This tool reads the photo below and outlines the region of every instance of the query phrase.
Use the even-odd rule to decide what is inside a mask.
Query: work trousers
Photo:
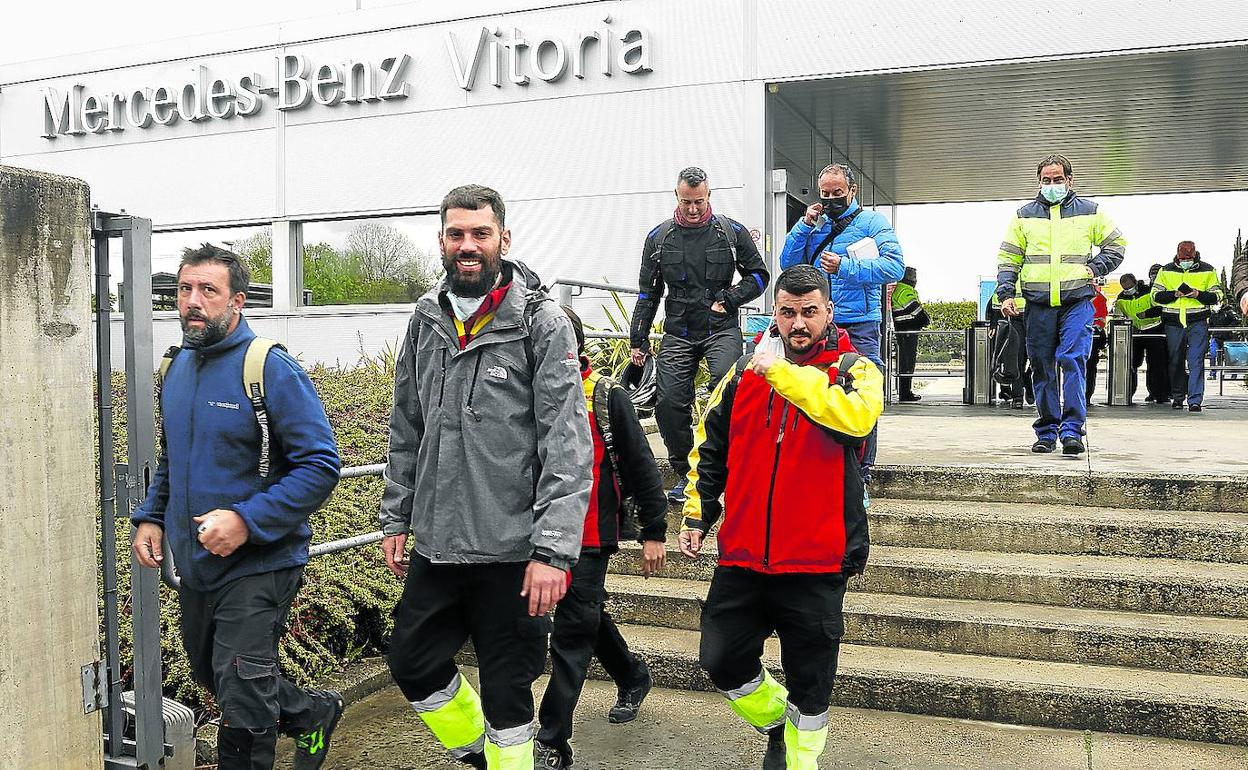
[[[847,579],[840,573],[766,574],[743,568],[719,566],[714,572],[701,618],[700,662],[717,688],[728,694],[760,676],[764,642],[774,632],[780,637],[781,663],[785,676],[789,702],[804,715],[822,714],[829,708],[844,624],[842,611]]]
[[[884,366],[880,355],[881,343],[880,339],[881,327],[879,322],[869,321],[842,325],[838,328],[845,330],[856,352],[869,359],[883,372]],[[878,440],[878,422],[865,440],[863,457],[860,463],[864,483],[869,482],[876,459]]]
[[[605,579],[610,556],[601,553],[583,552],[572,571],[572,581],[568,592],[556,607],[550,647],[551,659],[551,676],[540,705],[538,740],[559,750],[571,762],[572,754],[569,742],[573,728],[573,714],[581,693],[592,657],[597,656],[603,667],[621,690],[638,686],[643,675],[642,663],[629,649],[617,626],[605,608]]]
[[[193,680],[214,694],[221,710],[218,753],[220,770],[269,770],[273,765],[278,733],[296,735],[312,727],[313,703],[310,695],[281,676],[278,663],[278,642],[285,630],[290,607],[302,582],[303,567],[295,567],[238,578],[214,591],[203,592],[182,588],[178,592],[182,621],[182,636]]]
[[[994,338],[993,368],[995,377],[1001,385],[1001,397],[1022,402],[1024,395],[1032,391],[1031,373],[1027,365],[1025,321],[1023,315],[999,321]]]
[[[1153,329],[1141,332],[1133,331],[1131,393],[1133,398],[1138,387],[1138,369],[1143,364],[1147,364],[1145,383],[1147,395],[1157,402],[1164,402],[1170,400],[1170,387],[1169,358],[1166,339],[1139,335],[1163,334],[1163,327],[1159,326]]]
[[[1027,352],[1032,367],[1038,417],[1032,425],[1039,440],[1051,441],[1084,435],[1087,411],[1085,385],[1085,371],[1092,341],[1092,326],[1094,311],[1091,301],[1085,299],[1065,306],[1051,307],[1038,303],[1029,303],[1025,315]]]
[[[1186,327],[1173,323],[1166,323],[1165,328],[1169,358],[1170,383],[1172,400],[1181,402],[1186,398],[1188,405],[1202,405],[1205,386],[1204,373],[1206,356],[1209,344],[1209,326],[1207,320],[1189,322]]]
[[[917,352],[919,335],[911,333],[897,332],[895,335],[897,351],[897,358],[899,395],[903,400],[913,396],[913,375],[917,361]]]
[[[455,681],[458,673],[454,658],[466,641],[471,638],[480,674],[481,708],[488,726],[497,732],[531,725],[535,716],[531,685],[543,671],[551,621],[545,616],[529,617],[528,599],[520,595],[528,562],[465,564],[435,564],[413,552],[402,596],[394,612],[395,623],[387,660],[393,679],[409,702],[423,702]]]
[[[668,453],[669,460],[679,479],[683,480],[690,469],[688,458],[693,446],[692,408],[695,398],[694,382],[700,361],[706,359],[713,389],[742,355],[743,345],[740,329],[735,327],[695,342],[669,334],[663,336],[657,357],[657,388],[656,421]]]

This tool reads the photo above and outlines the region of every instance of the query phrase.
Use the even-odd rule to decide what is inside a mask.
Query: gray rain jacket
[[[568,570],[577,561],[592,482],[592,443],[575,339],[569,320],[540,286],[540,280],[522,263],[504,261],[503,270],[512,274],[512,285],[491,322],[460,352],[455,324],[442,303],[446,281],[418,300],[398,357],[385,484],[380,513],[381,528],[386,535],[412,533],[416,553],[441,563],[477,563],[537,560]]]

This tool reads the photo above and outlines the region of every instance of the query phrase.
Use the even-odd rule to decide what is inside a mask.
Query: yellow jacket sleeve
[[[834,382],[830,382],[826,372],[814,366],[800,366],[786,360],[779,360],[768,369],[765,379],[777,393],[797,407],[813,421],[828,429],[861,439],[870,434],[883,410],[883,378],[878,368],[867,357],[855,355],[849,369],[841,368],[849,354],[844,354],[838,362],[839,374]]]

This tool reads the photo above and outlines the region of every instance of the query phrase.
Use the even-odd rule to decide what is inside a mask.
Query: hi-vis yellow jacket
[[[1076,196],[1073,191],[1058,204],[1050,204],[1040,197],[1021,207],[1009,227],[999,250],[997,297],[1003,301],[1016,295],[1016,287],[1028,302],[1043,306],[1058,307],[1093,298],[1092,278],[1107,275],[1121,264],[1125,256],[1126,240],[1107,215],[1100,211],[1097,203]],[[1094,246],[1100,252],[1093,255]],[[1089,267],[1094,276],[1087,275]]]
[[[1152,294],[1154,301],[1161,306],[1163,319],[1168,324],[1175,324],[1186,327],[1190,323],[1208,319],[1211,314],[1211,308],[1224,300],[1224,292],[1216,270],[1209,264],[1199,260],[1188,270],[1183,270],[1175,260],[1164,266],[1153,283]],[[1185,284],[1190,289],[1196,289],[1198,297],[1179,297],[1175,291]]]

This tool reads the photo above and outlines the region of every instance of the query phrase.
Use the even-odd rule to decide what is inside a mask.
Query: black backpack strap
[[[716,214],[712,216],[727,240],[733,263],[735,266],[737,263],[738,254],[737,247],[736,230],[731,221],[726,215]]]
[[[850,224],[863,210],[860,204],[858,209],[854,211],[851,215],[842,219],[834,220],[828,236],[824,239],[809,257],[811,266],[817,266],[819,256],[834,240],[838,236],[847,229]]]

